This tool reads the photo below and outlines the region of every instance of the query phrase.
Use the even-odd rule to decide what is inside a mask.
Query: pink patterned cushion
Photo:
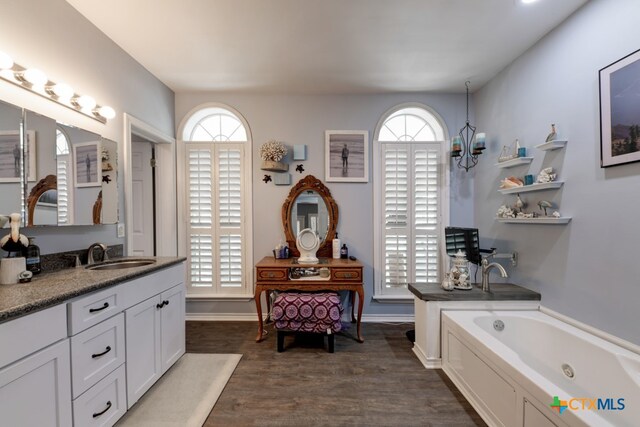
[[[329,329],[333,332],[337,332],[341,330],[341,315],[343,311],[339,297],[336,293],[329,292],[325,293],[303,293],[285,292],[279,294],[276,298],[273,307],[272,314],[276,328],[294,331],[324,333]]]

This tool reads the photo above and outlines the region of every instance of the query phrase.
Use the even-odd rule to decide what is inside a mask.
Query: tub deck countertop
[[[483,292],[479,283],[472,284],[473,288],[470,290],[459,290],[447,291],[441,288],[440,284],[436,283],[415,283],[408,286],[410,291],[416,296],[424,301],[510,301],[541,300],[541,295],[537,292],[533,291],[511,283],[490,283],[491,292]]]
[[[182,262],[187,258],[181,257],[125,257],[119,259],[148,259],[156,261],[150,265],[118,270],[88,270],[84,268],[71,268],[49,273],[35,275],[30,283],[21,283],[10,285],[0,285],[0,323],[40,310],[62,303],[70,299],[95,291],[115,285]],[[119,260],[114,258],[106,262],[107,263]]]

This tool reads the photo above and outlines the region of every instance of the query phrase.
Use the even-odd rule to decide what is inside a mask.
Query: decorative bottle
[[[343,244],[342,248],[340,250],[340,258],[343,259],[348,259],[348,249],[346,244]]]
[[[29,237],[29,244],[25,250],[24,250],[23,254],[26,259],[26,269],[34,274],[38,274],[41,272],[40,249],[34,242],[35,238],[33,237]]]
[[[339,259],[341,256],[340,244],[341,244],[339,237],[338,239],[338,234],[337,232],[335,237],[332,241],[332,258],[335,259]]]

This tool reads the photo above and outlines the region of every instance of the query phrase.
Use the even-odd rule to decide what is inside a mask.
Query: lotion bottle
[[[340,251],[341,243],[339,237],[338,239],[338,235],[337,231],[335,237],[332,241],[332,258],[335,259],[339,259],[340,257]]]

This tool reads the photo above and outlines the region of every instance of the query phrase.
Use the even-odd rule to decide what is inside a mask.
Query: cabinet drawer
[[[362,281],[361,269],[346,269],[331,268],[332,280],[355,281]]]
[[[73,401],[73,413],[74,427],[93,426],[111,426],[117,422],[126,411],[125,365],[123,364],[113,372],[88,390],[82,395]]]
[[[124,310],[123,305],[123,298],[122,285],[118,285],[101,291],[95,292],[68,303],[68,309],[69,335],[74,335]]]
[[[287,280],[288,276],[288,268],[259,268],[258,271],[258,280],[268,281],[279,280]]]
[[[100,380],[119,366],[125,361],[125,341],[124,312],[97,325],[71,338],[72,384],[73,397],[76,398]]]

